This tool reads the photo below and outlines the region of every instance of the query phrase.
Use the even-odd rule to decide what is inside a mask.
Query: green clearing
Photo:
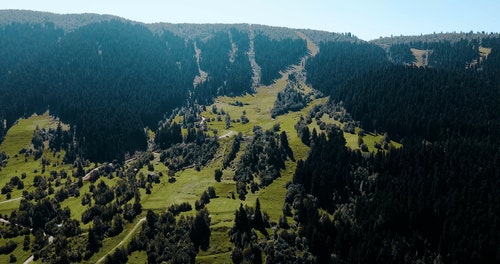
[[[94,263],[113,252],[122,240],[124,245],[138,229],[133,228],[139,226],[148,209],[158,213],[164,212],[170,205],[188,201],[194,208],[194,203],[209,186],[213,186],[218,196],[206,205],[210,213],[212,234],[209,249],[198,253],[197,263],[215,263],[228,262],[233,246],[228,239],[228,231],[233,226],[234,213],[240,205],[254,206],[257,198],[261,201],[262,210],[269,214],[271,221],[277,221],[282,214],[282,208],[286,191],[285,184],[292,180],[296,163],[290,160],[286,161],[286,169],[281,172],[281,176],[264,189],[248,194],[246,200],[232,199],[231,195],[235,190],[235,183],[232,179],[234,172],[231,166],[223,170],[222,182],[216,182],[214,178],[214,170],[222,167],[222,161],[232,143],[231,137],[239,132],[251,136],[253,127],[257,125],[269,130],[278,123],[281,131],[286,131],[296,160],[305,159],[309,148],[302,143],[295,131],[294,126],[301,116],[305,116],[316,105],[326,104],[328,98],[314,99],[303,111],[293,112],[272,119],[270,113],[277,95],[286,85],[286,74],[271,87],[260,87],[255,94],[236,97],[219,97],[215,104],[219,111],[223,110],[230,114],[232,119],[239,119],[244,111],[249,119],[247,124],[232,122],[230,129],[225,129],[225,121],[216,121],[217,116],[208,110],[202,116],[215,120],[208,123],[209,130],[218,129],[218,136],[229,134],[231,136],[220,138],[220,147],[213,160],[199,171],[191,168],[177,172],[173,183],[168,183],[168,168],[159,161],[159,155],[155,152],[154,169],[156,173],[162,172],[161,182],[154,185],[149,195],[141,188],[141,202],[143,206],[143,213],[132,223],[126,224],[122,233],[117,236],[104,239],[102,249],[86,262]],[[10,155],[9,163],[0,173],[0,184],[8,181],[12,174],[26,172],[25,189],[31,190],[35,169],[41,170],[41,162],[30,159],[26,162],[20,158],[12,158],[21,148],[29,146],[35,127],[44,128],[57,125],[57,120],[46,114],[40,116],[35,115],[27,119],[21,119],[9,132],[0,149]],[[85,182],[80,189],[80,197],[71,197],[62,202],[61,206],[71,208],[71,218],[81,221],[81,215],[88,206],[81,205],[81,196],[89,191],[90,182]],[[5,216],[18,208],[20,199],[9,202],[0,203],[0,213]],[[382,136],[366,133],[363,139],[371,151],[375,151],[373,142],[380,141]],[[356,134],[344,133],[349,148],[358,149],[357,142],[359,128],[356,128]],[[136,252],[129,257],[129,263],[143,263],[146,259],[146,252]],[[108,179],[102,176],[96,183],[102,180],[109,186],[115,185],[119,178]],[[18,247],[13,253],[18,257],[29,257],[31,252],[24,252]],[[61,157],[57,158],[47,148],[43,154],[61,164]],[[58,165],[47,170],[73,170],[69,165]],[[239,160],[247,142],[243,140],[235,161]],[[341,124],[325,115],[321,120],[328,123]],[[21,197],[21,190],[14,190],[12,197]],[[244,103],[243,107],[232,105],[236,100]],[[320,131],[315,121],[308,125]],[[145,167],[139,171],[146,175],[150,172]],[[182,215],[195,215],[195,209]],[[80,226],[86,231],[90,224]],[[174,119],[181,122],[181,116]],[[394,146],[401,146],[394,142]],[[85,170],[90,171],[92,167]]]
[[[415,60],[414,65],[418,67],[424,67],[428,66],[428,58],[431,51],[429,50],[423,50],[412,48],[410,50],[415,58]]]
[[[232,144],[232,137],[239,132],[245,135],[235,159],[237,163],[250,139],[245,136],[251,136],[253,127],[260,126],[264,129],[272,129],[275,124],[279,124],[281,132],[285,130],[296,161],[307,158],[309,148],[302,143],[293,126],[315,106],[327,103],[328,98],[315,99],[299,112],[293,112],[272,118],[270,113],[279,92],[284,90],[289,73],[284,73],[282,77],[272,85],[257,88],[256,93],[235,97],[218,97],[214,103],[220,113],[222,109],[234,119],[240,119],[244,112],[250,123],[231,122],[231,127],[226,130],[224,118],[217,122],[217,115],[211,112],[212,107],[207,105],[207,110],[201,114],[212,121],[207,123],[209,131],[218,130],[220,146],[213,160],[199,171],[193,168],[184,169],[175,174],[176,182],[168,182],[168,168],[159,161],[159,153],[154,153],[155,158],[152,162],[154,166],[154,172],[163,174],[159,184],[154,184],[150,194],[146,194],[144,189],[140,189],[143,212],[133,223],[126,224],[122,233],[114,237],[104,239],[102,249],[85,263],[95,263],[114,251],[118,245],[125,245],[140,227],[148,209],[160,213],[166,211],[170,205],[188,202],[194,207],[194,203],[209,186],[213,186],[218,197],[212,199],[206,206],[210,212],[212,233],[208,250],[198,252],[197,263],[221,263],[230,262],[230,256],[233,246],[228,238],[228,231],[233,225],[234,213],[241,204],[254,207],[256,198],[260,199],[262,211],[267,212],[271,221],[277,221],[282,214],[282,209],[286,192],[285,184],[292,180],[296,165],[294,161],[286,160],[286,169],[281,171],[281,177],[265,188],[253,193],[249,192],[245,201],[231,198],[237,186],[233,180],[234,170],[231,166],[223,170],[223,176],[221,182],[214,181],[214,170],[222,168],[222,161]],[[11,157],[7,165],[0,173],[0,184],[4,185],[13,176],[26,171],[25,190],[33,190],[32,183],[35,175],[34,170],[41,170],[41,160],[35,161],[30,157],[26,163],[23,158],[15,157],[21,148],[29,146],[36,126],[40,128],[56,127],[58,121],[47,113],[40,116],[34,115],[27,119],[20,119],[18,123],[10,129],[5,140],[0,147],[0,151],[4,151]],[[90,182],[85,182],[80,189],[80,197],[71,197],[62,202],[61,206],[71,208],[71,218],[81,221],[81,215],[89,205],[81,206],[81,197],[89,191]],[[47,176],[51,170],[64,170],[71,172],[73,168],[69,165],[60,165],[64,153],[51,153],[47,148],[44,152],[55,166],[48,169],[43,175]],[[19,206],[19,200],[1,203],[5,196],[0,197],[0,214],[8,215]],[[355,134],[345,133],[346,145],[352,149],[359,149],[357,142],[360,128],[356,128]],[[371,152],[375,151],[374,142],[380,142],[383,136],[365,133],[363,139]],[[129,258],[129,263],[144,263],[147,258],[145,252],[134,252]],[[102,180],[109,186],[115,185],[119,178],[100,177],[96,183]],[[340,127],[344,125],[325,115],[320,119],[326,123],[334,123]],[[12,198],[21,197],[21,190],[15,190],[12,194]],[[309,126],[311,130],[315,128],[320,131],[318,125],[313,121]],[[20,261],[23,252],[17,252],[22,246],[16,249],[15,253]],[[181,215],[192,216],[196,213],[194,209]],[[145,166],[139,171],[145,175],[150,173]],[[312,90],[302,82],[302,86],[306,92]],[[174,120],[178,123],[182,122],[182,116],[177,116]],[[148,130],[149,139],[154,138],[153,132]],[[235,101],[243,102],[243,106],[234,105]],[[80,226],[86,231],[90,224]],[[396,147],[401,147],[397,142],[391,142]],[[298,66],[289,71],[299,70]],[[30,252],[26,252],[26,258],[30,256]],[[86,172],[93,168],[87,167]]]
[[[480,56],[484,58],[487,58],[490,54],[492,52],[492,48],[489,48],[481,46],[479,48]]]
[[[59,171],[64,170],[70,173],[72,169],[71,165],[63,164],[62,160],[66,152],[63,151],[55,153],[48,149],[48,142],[44,142],[45,148],[42,157],[35,161],[32,155],[25,159],[24,155],[18,153],[21,149],[30,147],[33,134],[36,128],[44,129],[56,128],[59,120],[51,116],[47,112],[42,115],[33,115],[26,119],[20,118],[15,125],[10,128],[4,140],[0,146],[0,152],[4,152],[10,156],[6,167],[2,168],[0,172],[0,188],[6,185],[14,175],[21,178],[22,173],[26,173],[26,178],[21,180],[24,182],[24,189],[20,190],[16,188],[12,189],[11,197],[16,198],[21,197],[23,190],[29,191],[33,190],[33,180],[36,175],[49,176],[51,171]],[[42,174],[42,158],[47,158],[51,164],[46,166],[46,171]],[[5,204],[0,204],[0,212],[5,210]],[[7,200],[5,195],[1,195],[0,201]],[[68,129],[67,125],[63,125],[63,129]]]
[[[363,136],[362,135],[363,142],[367,145],[368,149],[368,153],[374,153],[378,152],[374,145],[376,142],[381,143],[383,136],[382,134],[374,134],[370,132],[365,132]],[[343,132],[344,137],[346,141],[346,146],[352,150],[360,150],[358,143],[358,134],[362,129],[359,127],[355,127],[355,133]],[[340,122],[331,118],[326,114],[321,117],[321,121],[327,123],[334,124],[343,129],[344,125]],[[319,134],[319,130],[320,132],[318,125],[313,121],[309,126],[311,130],[315,127]],[[399,143],[391,140],[390,143],[395,148],[399,148],[403,146]]]
[[[21,199],[17,198],[19,199],[13,199],[9,201],[2,202],[0,205],[0,217],[10,216],[12,211],[18,209],[20,204]]]
[[[146,219],[142,216],[137,216],[134,222],[124,225],[123,231],[118,235],[114,237],[108,237],[103,240],[103,247],[96,253],[87,261],[82,261],[82,263],[98,263],[103,260],[108,253],[112,253],[117,248],[122,245],[126,246],[128,242],[139,229],[142,223]]]
[[[17,245],[17,246],[13,252],[8,254],[0,254],[0,263],[9,263],[10,259],[10,255],[13,254],[17,258],[17,262],[15,263],[22,263],[32,255],[31,250],[24,251],[23,248],[24,235],[22,235],[17,237],[8,239],[0,238],[0,245],[5,245],[8,241],[12,241],[18,244]],[[34,236],[30,235],[30,240],[32,244],[34,240]]]

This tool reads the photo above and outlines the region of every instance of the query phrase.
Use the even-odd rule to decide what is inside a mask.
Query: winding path
[[[0,204],[2,204],[12,202],[19,200],[20,200],[24,197],[16,197],[18,198],[13,198],[5,201],[1,201]]]
[[[254,40],[255,37],[253,29],[251,25],[249,27],[249,49],[247,53],[252,70],[253,75],[252,78],[252,88],[255,89],[260,85],[261,68],[257,63],[255,59]]]
[[[236,132],[232,130],[231,130],[225,134],[218,137],[218,139],[226,138],[230,137],[234,134],[236,134]]]
[[[141,218],[127,235],[112,249],[108,251],[105,255],[98,260],[97,261],[96,263],[100,263],[104,261],[107,256],[125,243],[125,241],[129,241],[128,240],[137,230],[140,227],[142,223],[146,221],[146,217],[142,217],[144,218]]]

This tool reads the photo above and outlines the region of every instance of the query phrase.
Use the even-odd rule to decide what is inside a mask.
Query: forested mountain
[[[125,152],[145,148],[146,140],[143,128],[147,126],[154,127],[162,114],[174,107],[179,106],[187,99],[187,89],[177,89],[191,85],[195,69],[190,55],[186,50],[183,40],[165,34],[161,37],[155,36],[145,27],[123,23],[118,21],[109,21],[85,26],[67,34],[54,28],[52,24],[45,24],[40,30],[47,31],[53,35],[41,34],[47,38],[45,43],[38,43],[32,55],[23,60],[12,60],[18,65],[6,65],[2,76],[5,81],[2,87],[2,107],[9,126],[19,117],[34,112],[43,112],[48,109],[77,128],[76,136],[82,144],[82,155],[98,160],[120,158]],[[11,30],[12,34],[25,34],[34,38],[31,27],[20,24],[11,24],[17,30]],[[19,38],[18,36],[4,34],[4,42]],[[23,42],[15,48],[23,47],[24,41],[30,43],[29,39],[22,38]],[[169,40],[169,47],[164,44]]]
[[[315,57],[309,59],[306,65],[306,69],[308,80],[312,85],[316,89],[326,93],[334,89],[340,84],[372,70],[378,69],[390,65],[387,57],[383,49],[379,46],[364,42],[359,43],[355,42],[341,41],[333,42],[322,42],[319,47],[321,52]]]
[[[351,34],[241,24],[145,24],[107,15],[61,15],[27,11],[1,10],[0,21],[0,144],[0,170],[2,223],[0,241],[10,240],[0,247],[0,256],[23,250],[44,262],[90,262],[125,263],[131,257],[137,261],[193,263],[200,254],[206,262],[272,263],[500,263],[500,36],[495,33],[452,33],[383,38],[366,43]],[[38,120],[31,114],[51,112]]]
[[[299,38],[295,31],[288,29],[243,25],[191,25],[155,24],[147,25],[109,16],[83,15],[60,15],[27,11],[1,11],[0,41],[2,45],[0,66],[1,94],[0,120],[7,120],[5,129],[11,126],[17,118],[36,112],[40,113],[49,110],[73,127],[79,146],[78,155],[94,160],[123,159],[124,154],[146,149],[145,126],[155,129],[162,116],[171,110],[192,101],[207,104],[220,95],[237,95],[253,92],[255,79],[269,85],[288,65],[297,63],[307,50],[305,41]],[[255,53],[254,66],[249,55],[250,50]],[[259,71],[253,72],[252,67],[259,67]],[[206,73],[196,82],[195,77]],[[6,133],[2,125],[2,136]]]
[[[414,42],[439,42],[444,41],[453,42],[465,40],[469,40],[489,38],[495,38],[500,36],[498,32],[475,32],[472,31],[468,32],[454,32],[442,33],[424,34],[412,36],[400,36],[382,37],[369,42],[382,46],[387,45],[402,44],[406,44]]]
[[[296,196],[305,200],[297,205],[294,199],[295,217],[305,228],[305,235],[311,243],[311,251],[318,256],[319,262],[364,262],[397,263],[405,262],[470,263],[475,262],[494,263],[499,261],[498,233],[497,224],[500,211],[498,197],[499,191],[490,187],[500,185],[499,167],[500,91],[498,48],[500,40],[496,35],[479,36],[472,38],[443,38],[438,41],[395,42],[384,46],[388,56],[384,58],[378,50],[378,59],[368,56],[365,63],[355,64],[359,67],[348,72],[342,71],[346,64],[354,68],[346,58],[335,63],[340,56],[355,58],[363,52],[354,48],[356,44],[347,44],[351,49],[331,49],[328,54],[320,54],[308,64],[308,80],[318,89],[331,94],[329,104],[344,107],[362,127],[371,131],[384,131],[404,144],[403,149],[393,149],[385,154],[380,152],[367,158],[346,149],[344,138],[335,130],[311,138],[311,150],[307,160],[298,162],[293,184],[288,189],[294,193],[303,188]],[[424,67],[413,66],[412,48],[429,50],[428,64]],[[328,210],[333,216],[333,221],[326,215],[304,207],[304,203]],[[349,74],[344,78],[336,80],[336,74]],[[317,62],[327,56],[326,63]],[[314,194],[314,200],[305,194]]]
[[[332,91],[331,100],[343,103],[356,120],[360,120],[363,127],[371,131],[389,131],[392,136],[399,139],[417,137],[432,141],[445,138],[451,134],[456,134],[469,137],[481,137],[488,136],[493,137],[500,127],[500,99],[499,80],[496,73],[492,75],[485,72],[468,71],[462,70],[457,72],[428,68],[420,68],[400,66],[395,66],[369,73],[347,82]]]
[[[113,20],[127,21],[125,19],[115,16],[109,15],[87,14],[82,15],[78,14],[66,14],[64,15],[52,13],[26,10],[0,10],[0,24],[4,25],[13,23],[24,24],[43,24],[49,22],[53,23],[57,28],[61,28],[65,31],[72,31],[80,27],[90,24]]]

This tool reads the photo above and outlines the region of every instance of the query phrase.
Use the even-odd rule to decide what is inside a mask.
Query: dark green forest
[[[334,129],[311,136],[311,150],[307,160],[298,162],[294,178],[293,190],[299,189],[294,201],[295,219],[304,226],[304,234],[311,243],[311,252],[317,255],[319,262],[367,262],[396,263],[416,261],[454,263],[496,263],[500,257],[498,221],[500,213],[498,187],[500,183],[499,166],[500,90],[498,50],[492,52],[486,61],[477,67],[466,69],[466,62],[478,56],[477,46],[496,47],[500,42],[497,37],[454,42],[420,43],[421,47],[433,49],[432,67],[424,68],[400,65],[388,65],[387,61],[372,61],[372,68],[342,82],[330,83],[337,71],[338,64],[324,69],[323,75],[309,74],[309,81],[324,91],[330,89],[330,105],[343,105],[355,120],[360,120],[362,128],[372,131],[384,131],[404,144],[403,148],[367,156],[347,149],[341,133]],[[334,221],[314,210],[307,209],[296,199],[312,199],[304,194],[311,194],[318,200],[312,203],[334,215]],[[345,51],[337,49],[327,56],[338,57]],[[390,51],[409,50],[409,43],[406,49],[395,48]],[[403,59],[408,54],[400,54]]]
[[[0,28],[0,41],[2,45],[0,66],[1,94],[0,119],[6,122],[1,127],[2,137],[10,126],[20,117],[43,112],[47,110],[71,125],[78,141],[77,154],[91,160],[101,161],[117,159],[122,161],[125,154],[146,148],[145,126],[155,130],[163,115],[178,107],[194,102],[207,104],[220,95],[239,95],[252,92],[252,72],[247,53],[249,48],[249,34],[234,27],[227,32],[221,31],[213,32],[208,39],[186,39],[164,29],[161,33],[154,33],[144,25],[117,20],[111,20],[88,24],[67,32],[51,23],[35,24],[10,23]],[[257,35],[255,44],[260,53],[256,60],[262,64],[263,82],[269,83],[279,75],[279,71],[298,61],[306,52],[305,42],[291,39],[275,40],[265,36]],[[208,80],[193,88],[193,81],[198,72],[195,54],[194,41],[201,50],[200,68],[208,73]],[[235,53],[230,55],[234,45]],[[280,60],[268,60],[276,57]]]
[[[64,163],[73,164],[72,171],[51,171],[49,176],[35,176],[29,191],[23,190],[19,208],[6,217],[13,225],[1,227],[0,234],[5,238],[25,237],[24,250],[31,250],[36,260],[61,263],[78,262],[92,258],[103,246],[103,240],[122,234],[125,225],[142,224],[126,246],[118,248],[103,261],[107,263],[126,263],[135,252],[145,252],[148,262],[194,263],[198,252],[208,250],[213,228],[206,204],[218,197],[212,185],[194,199],[194,212],[191,203],[172,204],[166,212],[144,210],[140,200],[160,186],[176,181],[176,173],[192,168],[199,173],[219,157],[222,165],[210,171],[217,183],[231,181],[233,190],[219,195],[242,204],[234,213],[234,222],[219,227],[227,236],[231,261],[235,263],[454,263],[500,263],[500,37],[496,34],[453,33],[387,38],[366,42],[349,35],[307,30],[300,31],[319,46],[319,54],[310,56],[306,43],[294,30],[251,25],[202,25],[142,24],[107,16],[90,16],[43,19],[30,13],[3,12],[0,21],[0,143],[19,118],[48,111],[61,120],[56,128],[35,130],[31,141],[32,149],[22,149],[18,155],[37,160],[42,156],[45,140],[53,150],[65,150]],[[255,78],[267,89],[292,65],[299,64],[304,57],[304,69],[288,75],[282,91],[277,93],[268,115],[274,120],[311,106],[308,116],[295,115],[295,131],[282,130],[279,123],[266,127],[258,125],[250,126],[247,134],[231,130],[235,137],[222,136],[204,123],[226,118],[226,130],[236,123],[248,124],[244,104],[238,100],[232,106],[241,107],[241,120],[231,119],[229,114],[213,105],[218,96],[236,96],[255,93]],[[286,191],[281,218],[272,220],[262,209],[259,198],[252,207],[245,199],[275,183],[292,164],[293,180],[282,184]],[[362,139],[364,133],[381,137],[383,141],[374,143],[374,152],[346,147],[346,134],[356,134]],[[79,220],[72,219],[70,209],[59,204],[71,197],[78,197],[85,208]],[[23,174],[13,176],[1,190],[6,195],[25,188]],[[428,50],[427,66],[417,67],[411,49]],[[16,242],[0,246],[1,254],[10,254],[17,246]],[[0,169],[13,159],[0,152]],[[292,148],[304,149],[303,159],[295,158]],[[310,106],[312,99],[328,95],[320,105]],[[322,121],[322,116],[334,118],[342,127]],[[256,77],[251,58],[254,54],[260,73]],[[169,172],[156,174],[154,166],[164,166]],[[202,115],[212,104],[213,119]],[[88,192],[79,194],[86,177]],[[298,135],[294,145],[288,143],[291,134]],[[395,148],[389,140],[400,142],[403,147]],[[194,79],[203,72],[207,74],[206,79]],[[43,171],[50,163],[42,157]],[[85,172],[93,161],[97,168]],[[90,224],[83,230],[79,223]],[[180,213],[192,211],[191,217]],[[61,123],[70,124],[64,131]],[[148,173],[138,172],[147,167]]]

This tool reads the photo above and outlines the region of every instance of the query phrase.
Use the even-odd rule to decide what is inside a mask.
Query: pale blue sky
[[[401,35],[416,35],[437,32],[472,31],[500,32],[500,0],[425,0],[417,1],[395,0],[284,0],[254,0],[250,1],[222,0],[178,0],[174,1],[160,0],[145,0],[139,1],[115,0],[3,0],[0,4],[0,9],[23,9],[61,13],[92,13],[117,15],[129,19],[148,23],[155,22],[190,23],[248,23],[297,28],[306,28],[338,32],[351,32],[362,39],[369,40],[380,36]]]

